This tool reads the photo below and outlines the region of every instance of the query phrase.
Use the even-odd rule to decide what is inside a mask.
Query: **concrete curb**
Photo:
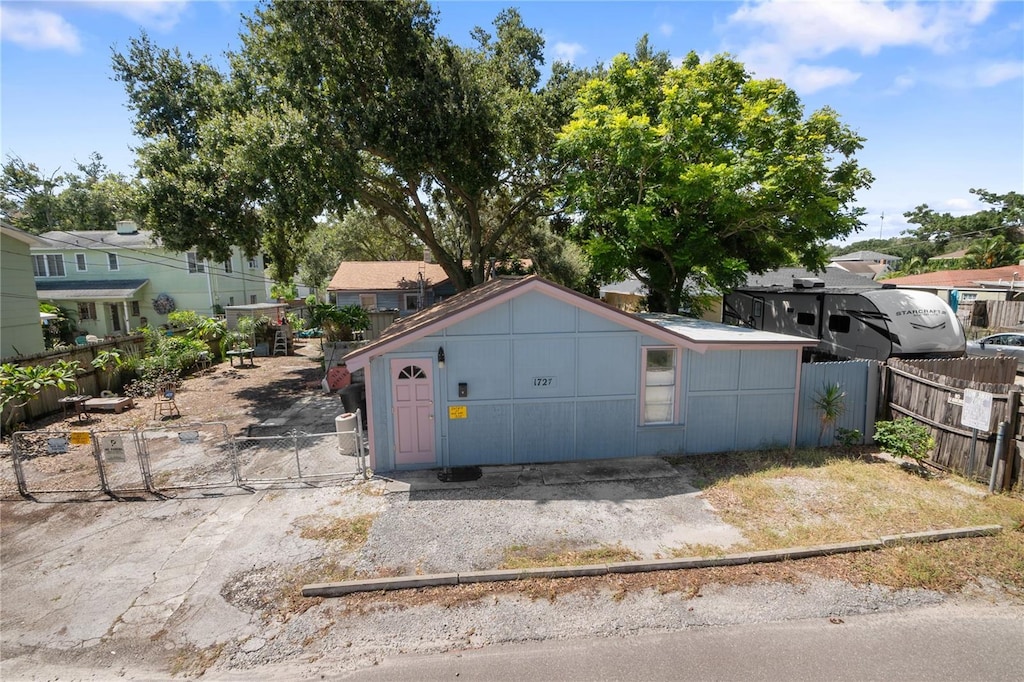
[[[884,536],[876,540],[861,541],[733,554],[709,558],[697,557],[621,562],[593,565],[494,570],[407,576],[309,584],[302,587],[302,595],[306,597],[336,597],[358,592],[398,590],[440,585],[449,585],[542,578],[560,578],[700,568],[783,561],[845,553],[871,551],[903,544],[914,544],[995,535],[1002,531],[1001,525],[980,526]]]

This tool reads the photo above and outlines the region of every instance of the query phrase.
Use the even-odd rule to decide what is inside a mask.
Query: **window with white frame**
[[[403,300],[404,310],[411,311],[420,310],[420,298],[419,294],[404,294]]]
[[[258,266],[256,257],[252,257],[248,259],[248,268],[251,269],[256,269]]]
[[[33,255],[33,273],[35,277],[65,277],[65,270],[63,258],[62,254],[49,254],[45,255]]]
[[[232,273],[233,271],[232,261],[229,259],[223,262],[224,273]]]
[[[673,423],[675,416],[675,406],[677,367],[677,348],[644,348],[643,358],[644,368],[644,379],[642,401],[643,410],[642,419],[644,424],[662,424]]]
[[[96,306],[94,302],[78,302],[78,315],[80,320],[96,320],[97,318]]]
[[[367,310],[373,310],[377,308],[377,294],[359,294],[359,303],[361,307]]]
[[[85,253],[75,253],[76,267],[77,272],[83,272],[87,271],[87,262]]]
[[[132,317],[140,317],[140,304],[138,300],[134,300],[130,302],[130,313]]]
[[[192,274],[205,272],[205,266],[203,260],[199,258],[197,252],[188,252],[186,256],[188,268],[188,272]]]
[[[256,294],[252,294],[251,296],[250,294],[250,304],[255,305],[257,302],[257,296]]]
[[[108,271],[115,271],[119,270],[119,264],[118,255],[115,253],[107,253],[108,261]]]

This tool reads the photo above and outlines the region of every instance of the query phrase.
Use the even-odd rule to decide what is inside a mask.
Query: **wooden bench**
[[[125,409],[130,409],[134,407],[134,400],[130,397],[119,397],[97,398],[90,398],[83,403],[86,410],[112,410],[116,413],[120,413]]]

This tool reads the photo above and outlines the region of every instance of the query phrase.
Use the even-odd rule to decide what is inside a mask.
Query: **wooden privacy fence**
[[[90,364],[100,352],[114,349],[127,353],[141,354],[145,341],[145,335],[130,335],[116,338],[112,340],[88,344],[61,351],[52,351],[18,359],[14,364],[25,366],[48,366],[59,360],[76,361],[80,363],[80,373],[77,379],[78,393],[99,396],[103,390],[107,390],[110,377],[108,373],[95,368]],[[53,388],[46,388],[19,411],[18,420],[28,422],[34,419],[61,411],[63,406],[57,401],[70,393]],[[116,392],[123,389],[122,381],[124,377],[123,373],[116,372],[110,389]],[[0,415],[0,423],[5,423],[12,408],[8,406]]]
[[[1008,300],[976,300],[971,306],[968,319],[970,326],[992,329],[1019,329],[1024,327],[1024,301]],[[1020,287],[1024,291],[1024,282]]]
[[[1024,421],[1021,417],[1021,387],[1013,383],[1017,364],[1017,358],[971,358],[944,360],[907,360],[891,359],[884,368],[882,382],[884,418],[896,419],[908,416],[929,427],[937,443],[929,461],[937,466],[983,482],[989,482],[997,445],[996,429],[999,422],[1007,422],[1006,440],[997,461],[996,490],[1020,486],[1021,454],[1024,443]],[[978,432],[972,458],[973,429],[961,425],[963,389],[973,389],[993,394],[993,417],[991,431]],[[976,381],[973,376],[995,377],[1004,380],[999,382]]]
[[[859,360],[855,361],[815,363],[801,365],[800,400],[798,418],[797,447],[830,446],[836,442],[836,433],[839,428],[859,431],[862,435],[861,443],[871,443],[874,431],[874,424],[878,408],[880,363],[872,360]],[[816,397],[830,384],[837,384],[845,395],[843,401],[845,408],[839,420],[822,431],[820,410],[814,405]]]

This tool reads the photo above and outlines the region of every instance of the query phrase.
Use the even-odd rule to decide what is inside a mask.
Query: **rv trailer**
[[[933,293],[888,287],[855,289],[825,288],[821,279],[794,279],[794,287],[746,287],[735,290],[724,298],[723,323],[819,339],[820,343],[810,351],[811,359],[832,359],[943,358],[964,356],[966,349],[966,339],[963,327],[950,307]]]

